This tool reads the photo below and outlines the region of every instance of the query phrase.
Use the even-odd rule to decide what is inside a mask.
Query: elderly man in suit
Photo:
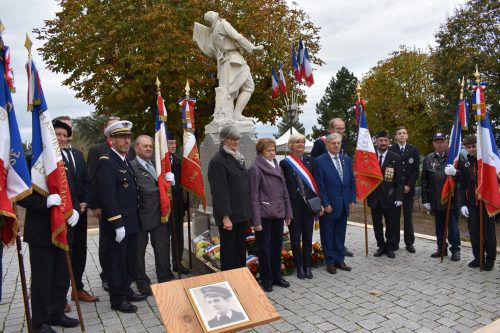
[[[168,223],[161,223],[161,212],[160,197],[156,169],[152,161],[153,151],[153,139],[146,135],[141,135],[136,140],[134,146],[136,154],[136,158],[130,163],[137,180],[139,199],[139,213],[142,229],[138,235],[138,249],[135,267],[135,279],[139,292],[144,295],[153,295],[150,286],[151,282],[146,273],[145,266],[145,255],[149,235],[155,256],[155,264],[158,283],[168,282],[175,277],[170,269],[170,235]]]
[[[415,185],[419,175],[419,165],[420,157],[418,148],[412,145],[407,143],[408,135],[407,129],[400,125],[396,130],[395,137],[398,143],[389,147],[389,151],[393,152],[401,156],[402,160],[402,166],[404,185],[404,199],[403,203],[404,221],[404,239],[407,251],[411,253],[415,253],[414,242],[415,240],[413,222],[413,212],[415,189]]]
[[[401,157],[397,154],[388,150],[390,140],[387,131],[382,131],[376,136],[377,156],[383,177],[383,181],[379,185],[367,198],[367,203],[371,210],[374,231],[377,242],[378,249],[373,255],[379,257],[386,253],[389,258],[395,258],[394,250],[399,247],[400,233],[399,225],[401,210],[404,198],[404,184],[402,172],[402,162]],[[384,238],[382,218],[385,218],[386,227],[385,240]]]
[[[108,287],[106,271],[106,261],[105,257],[106,243],[106,237],[104,231],[103,223],[101,220],[101,205],[97,189],[96,177],[94,177],[97,164],[99,159],[110,151],[111,147],[111,142],[108,138],[106,141],[97,145],[93,146],[89,149],[87,164],[89,177],[91,181],[91,196],[90,207],[95,218],[99,220],[99,227],[100,231],[99,236],[99,260],[101,268],[100,276],[102,281],[102,286],[105,291],[109,291]],[[120,121],[120,117],[108,117],[104,123],[104,133],[108,127],[117,122]],[[129,160],[135,159],[135,151],[131,146],[126,155]]]
[[[327,266],[327,271],[332,274],[335,274],[337,268],[347,271],[352,270],[344,262],[344,245],[346,233],[347,219],[349,215],[349,209],[353,207],[356,202],[356,195],[355,180],[351,161],[349,157],[340,153],[342,142],[342,137],[337,133],[332,133],[325,140],[327,153],[322,155],[315,159],[316,167],[318,178],[318,187],[322,194],[324,208],[325,212],[320,218],[320,235]]]
[[[102,208],[101,216],[103,221],[101,232],[105,233],[106,239],[106,270],[110,295],[111,309],[122,312],[129,313],[137,311],[137,307],[128,302],[144,301],[148,295],[135,294],[130,287],[133,280],[137,250],[138,233],[140,229],[139,206],[139,198],[136,176],[130,166],[131,164],[126,155],[130,148],[132,122],[120,121],[109,126],[104,134],[111,140],[112,148],[107,154],[99,159],[95,173],[97,191]]]

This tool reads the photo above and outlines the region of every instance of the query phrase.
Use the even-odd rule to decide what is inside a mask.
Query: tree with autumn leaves
[[[277,118],[282,117],[285,106],[283,101],[273,101],[271,97],[271,64],[275,64],[277,59],[281,59],[288,82],[292,79],[291,61],[283,61],[291,57],[291,43],[297,43],[300,36],[307,43],[312,63],[321,66],[324,62],[315,56],[320,48],[318,32],[319,28],[314,26],[307,13],[297,7],[294,2],[290,7],[285,0],[243,0],[221,1],[191,0],[101,0],[68,0],[61,2],[61,9],[54,20],[46,21],[44,28],[34,30],[45,44],[38,50],[51,71],[70,75],[62,83],[76,91],[76,97],[95,106],[96,114],[117,114],[133,122],[139,133],[154,134],[156,107],[156,76],[162,82],[161,91],[169,113],[168,127],[180,136],[182,132],[181,114],[178,100],[184,97],[184,88],[188,78],[191,86],[191,96],[198,98],[195,109],[196,135],[199,141],[203,141],[205,125],[211,121],[215,105],[215,89],[218,85],[216,76],[217,70],[215,61],[202,55],[192,38],[194,22],[204,23],[203,16],[208,10],[218,12],[221,18],[228,20],[235,29],[256,45],[264,45],[264,52],[246,56],[255,84],[255,90],[244,112],[245,116],[254,117],[264,123],[270,122],[274,124]],[[299,104],[305,103],[305,93],[303,89],[299,93]]]

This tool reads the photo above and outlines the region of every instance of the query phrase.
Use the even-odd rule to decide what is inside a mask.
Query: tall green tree
[[[319,115],[317,120],[319,126],[313,126],[311,138],[314,140],[319,138],[329,132],[329,121],[334,118],[339,118],[343,119],[346,125],[346,129],[343,137],[346,141],[347,145],[347,155],[354,156],[356,145],[356,115],[352,100],[353,96],[356,92],[356,86],[358,79],[347,68],[342,67],[331,80],[320,102],[316,104],[316,113]]]
[[[289,114],[285,112],[283,117],[281,121],[277,124],[278,129],[278,133],[277,134],[273,134],[274,138],[278,139],[279,138],[285,133],[290,131],[290,119]],[[300,121],[299,123],[298,118],[292,125],[298,132],[305,135],[305,130],[304,126]]]
[[[78,134],[79,138],[84,139],[92,146],[98,144],[102,142],[106,139],[104,135],[104,123],[107,117],[105,115],[101,115],[91,114],[90,116],[86,116],[74,118],[71,120],[73,127],[73,132]]]
[[[254,117],[264,123],[270,122],[274,124],[284,106],[284,101],[272,101],[271,65],[278,59],[290,59],[290,45],[301,37],[307,43],[312,63],[318,65],[323,63],[316,55],[320,48],[318,28],[312,23],[308,14],[285,0],[229,0],[217,1],[195,0],[68,0],[60,2],[61,9],[54,20],[45,21],[45,26],[34,31],[45,44],[39,50],[50,71],[69,75],[62,83],[75,91],[77,98],[95,106],[97,114],[116,114],[133,122],[139,132],[153,135],[156,110],[156,76],[162,83],[162,94],[169,112],[169,129],[173,129],[178,137],[182,136],[181,112],[178,100],[184,97],[184,88],[189,78],[192,96],[197,98],[195,109],[196,137],[203,141],[205,125],[211,121],[215,105],[215,89],[218,85],[215,60],[207,58],[201,53],[193,39],[194,22],[203,23],[204,14],[209,11],[219,12],[221,18],[227,20],[236,30],[255,44],[264,46],[264,50],[245,57],[251,69],[255,84],[255,91],[244,112],[245,116]],[[292,77],[291,61],[284,61],[283,66],[289,83]],[[299,105],[305,102],[305,90],[300,90]]]

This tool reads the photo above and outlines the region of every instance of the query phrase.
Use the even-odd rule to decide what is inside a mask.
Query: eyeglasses
[[[238,142],[242,139],[240,138],[227,138],[231,141],[234,142]]]

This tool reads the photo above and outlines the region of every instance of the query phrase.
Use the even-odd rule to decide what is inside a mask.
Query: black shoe
[[[263,288],[265,292],[271,292],[273,291],[273,287],[271,282],[268,282],[263,284]]]
[[[305,277],[308,279],[312,279],[313,277],[311,270],[311,267],[307,267],[306,269],[305,267]]]
[[[56,331],[51,328],[48,324],[44,323],[38,328],[34,328],[34,333],[57,333]]]
[[[132,313],[136,312],[138,308],[134,305],[133,305],[126,301],[124,301],[119,305],[117,306],[111,305],[111,309],[117,311],[119,311],[125,313]]]
[[[454,251],[453,253],[452,251],[451,260],[452,261],[460,261],[460,252],[458,251]]]
[[[290,287],[290,283],[285,280],[283,278],[279,281],[275,281],[271,284],[281,287],[286,288]]]
[[[412,244],[408,244],[407,246],[406,244],[406,250],[411,253],[415,253],[416,252],[414,246]]]
[[[302,280],[306,279],[305,278],[305,275],[303,267],[297,267],[297,277]]]
[[[49,325],[52,326],[60,326],[66,328],[71,328],[78,327],[80,323],[78,319],[71,318],[67,317],[64,313],[55,318],[54,317],[50,319]]]
[[[494,266],[494,262],[488,261],[486,261],[483,265],[483,270],[486,271],[490,271],[492,270]]]
[[[395,254],[393,250],[392,249],[388,249],[387,248],[386,253],[389,258],[395,258]]]
[[[152,296],[153,294],[150,286],[144,286],[142,287],[138,287],[139,292],[143,295]]]
[[[434,258],[439,258],[441,257],[442,249],[438,249],[437,251],[431,254],[431,257]],[[449,251],[445,250],[444,256],[448,256],[448,252]]]
[[[147,299],[147,295],[142,294],[136,294],[134,293],[133,295],[126,298],[126,301],[129,302],[138,302],[143,301]]]
[[[475,259],[471,261],[468,265],[468,267],[473,268],[481,267],[480,266],[479,260]]]
[[[374,254],[375,257],[379,257],[386,253],[386,250],[383,248],[379,248]]]
[[[188,269],[181,264],[180,266],[181,274],[188,275],[190,273],[189,269]],[[178,268],[177,264],[173,264],[172,266],[172,270],[175,272],[178,272]]]
[[[399,245],[398,245],[394,247],[391,249],[394,251],[399,250]]]
[[[352,257],[353,255],[353,253],[344,246],[344,256]]]
[[[173,271],[168,271],[166,275],[167,277],[168,278],[172,280],[176,279],[175,278],[175,275],[171,272]]]
[[[105,291],[109,292],[108,282],[106,281],[102,281],[102,287]]]

